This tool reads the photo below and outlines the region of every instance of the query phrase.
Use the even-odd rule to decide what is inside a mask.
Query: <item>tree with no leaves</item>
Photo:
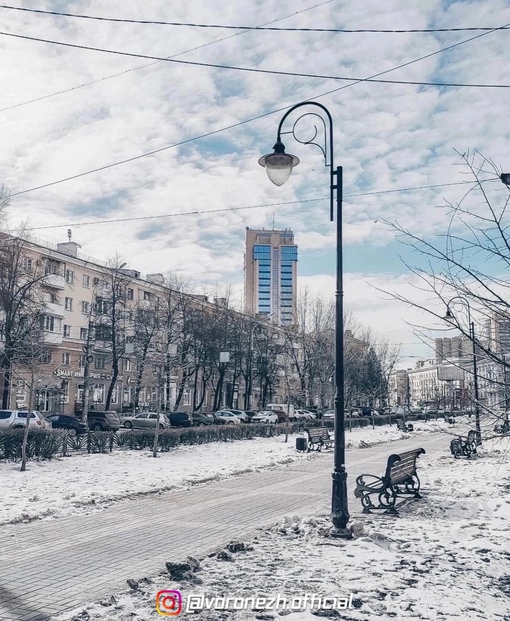
[[[463,171],[473,182],[459,202],[446,202],[443,208],[447,226],[442,234],[426,239],[398,223],[386,222],[397,234],[400,241],[418,254],[414,263],[403,261],[418,283],[415,287],[422,298],[425,291],[433,305],[421,304],[411,297],[385,291],[398,301],[421,310],[436,323],[441,321],[451,301],[450,325],[471,341],[469,321],[465,302],[469,303],[469,314],[476,327],[475,331],[477,356],[503,371],[510,369],[510,346],[497,331],[492,330],[490,335],[486,329],[488,319],[494,326],[510,322],[510,215],[508,211],[510,200],[509,188],[502,184],[501,172],[493,162],[475,151],[459,154]],[[416,326],[416,330],[426,339],[427,327]],[[501,380],[482,377],[484,381],[502,382]]]

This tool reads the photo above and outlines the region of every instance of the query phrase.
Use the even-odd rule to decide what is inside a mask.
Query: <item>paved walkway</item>
[[[184,491],[142,497],[120,502],[104,510],[88,514],[7,526],[1,528],[0,579],[0,621],[32,621],[45,619],[50,616],[125,589],[127,579],[153,575],[164,569],[166,561],[184,559],[187,555],[202,556],[233,539],[250,536],[256,528],[272,524],[286,515],[329,512],[331,488],[332,452],[326,452],[309,461],[300,461],[284,467],[252,473]],[[421,446],[428,452],[420,461],[446,453],[448,438],[442,434],[425,434],[417,437],[368,449],[348,450],[347,458],[350,511],[353,517],[360,513],[361,505],[352,494],[356,477],[363,472],[382,472],[389,452]]]

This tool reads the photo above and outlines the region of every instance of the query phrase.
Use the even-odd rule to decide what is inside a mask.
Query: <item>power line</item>
[[[510,84],[473,84],[394,80],[385,80],[370,78],[363,78],[292,72],[253,68],[221,64],[217,64],[193,61],[178,60],[171,58],[134,53],[63,42],[36,37],[0,31],[0,35],[20,39],[45,43],[53,45],[128,57],[140,58],[165,62],[194,66],[232,70],[253,73],[271,75],[310,78],[328,80],[356,82],[368,82],[403,85],[466,88],[510,88]],[[470,40],[492,33],[493,30],[471,38]],[[449,49],[466,42],[462,41],[442,50]],[[507,25],[495,30],[500,30],[509,26]]]
[[[199,211],[198,210],[168,214],[163,214],[152,216],[143,216],[90,221],[86,222],[69,223],[57,225],[48,225],[28,228],[27,230],[39,230],[93,225],[100,224],[151,220],[183,216],[200,215],[223,212],[233,212],[268,207],[275,207],[279,206],[301,204],[326,200],[326,196],[321,198],[308,199],[275,203],[269,203],[246,206],[227,208],[222,208]],[[477,183],[473,181],[462,181],[449,183],[419,186],[408,188],[399,188],[386,190],[347,194],[343,196],[344,199],[354,197],[403,192],[434,188],[471,184]]]
[[[4,108],[0,108],[0,112],[2,112],[47,99],[56,96],[74,91],[83,88],[104,82],[108,80],[123,76],[128,73],[147,68],[161,63],[163,61],[157,61],[138,66],[127,70],[86,83],[65,89],[61,91],[55,92],[26,101],[11,105]],[[239,32],[223,38],[208,42],[185,51],[166,57],[170,59],[178,57],[217,43],[225,41],[247,33],[249,29],[244,32]],[[281,21],[312,10],[330,3],[334,0],[325,0],[327,1],[306,8],[302,10],[289,15],[284,16],[268,22],[264,26]]]
[[[123,18],[116,18],[96,16],[50,11],[5,5],[0,5],[0,9],[6,9],[39,14],[99,21],[131,24],[150,25],[156,25],[210,29],[229,29],[234,30],[257,31],[306,32],[333,33],[345,33],[349,34],[366,33],[381,33],[385,34],[414,33],[431,33],[454,32],[483,31],[492,31],[495,27],[464,27],[444,28],[422,29],[347,29],[325,28],[283,28],[279,27],[226,25],[193,23],[179,22],[171,22],[160,20],[142,20]]]
[[[43,189],[118,166],[160,153],[166,150],[187,144],[194,141],[212,136],[241,126],[249,123],[286,110],[289,106],[284,106],[270,111],[210,132],[184,140],[180,142],[169,145],[122,160],[61,179],[23,190],[9,195],[12,197]],[[310,100],[315,100],[351,87],[363,82],[370,80],[424,60],[482,37],[491,33],[482,33],[430,53],[361,79],[325,92],[310,98]]]

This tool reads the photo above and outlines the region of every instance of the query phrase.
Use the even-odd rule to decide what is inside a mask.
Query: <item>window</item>
[[[86,363],[86,357],[88,357],[84,354],[83,354],[79,356],[79,367],[85,367]]]
[[[191,394],[189,390],[185,390],[183,394],[183,406],[189,406],[191,402]]]
[[[32,269],[32,259],[27,257],[23,257],[22,263],[24,270],[29,271],[33,270]]]
[[[134,290],[132,288],[128,288],[127,291],[127,299],[129,300],[133,300],[134,298]]]
[[[96,297],[96,311],[101,314],[105,314],[108,312],[108,308],[107,301],[100,297]]]
[[[128,372],[133,370],[133,368],[132,361],[129,359],[125,359],[125,371]]]
[[[87,340],[88,336],[88,329],[86,328],[80,328],[80,339],[83,340]]]
[[[66,366],[69,366],[70,364],[70,353],[68,352],[63,352],[62,355],[62,364]]]
[[[71,337],[71,326],[67,325],[64,324],[63,329],[63,336],[66,337]]]
[[[45,275],[50,275],[54,274],[59,275],[61,274],[61,264],[62,263],[51,260],[46,261],[45,271]]]
[[[81,312],[84,314],[89,314],[90,306],[89,302],[85,301],[82,301],[81,304]]]
[[[111,402],[113,404],[117,404],[118,394],[118,390],[117,386],[114,386],[112,393]]]
[[[84,274],[82,279],[82,283],[83,287],[88,288],[90,287],[90,276]]]
[[[50,351],[45,352],[41,353],[40,358],[40,362],[43,364],[51,364],[52,362],[52,352]]]
[[[43,315],[40,319],[42,329],[49,332],[60,332],[62,327],[62,319],[49,315]]]
[[[103,356],[97,356],[95,359],[95,368],[98,369],[105,369],[106,367],[106,358]]]
[[[65,380],[63,380],[61,384],[61,402],[65,404],[70,402],[69,401],[69,381]]]
[[[65,300],[65,310],[72,311],[72,305],[73,299],[69,297],[66,297]]]
[[[143,300],[147,300],[147,301],[151,299],[151,295],[150,292],[144,291],[143,294]]]
[[[74,282],[74,271],[68,269],[65,273],[65,279],[67,283],[72,285]]]
[[[102,384],[95,384],[97,385],[93,385],[92,394],[92,399],[93,403],[98,403],[100,404],[104,402],[104,392],[105,394],[104,385]]]

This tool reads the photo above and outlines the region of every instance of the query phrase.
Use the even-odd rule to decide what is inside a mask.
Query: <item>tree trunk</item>
[[[108,389],[106,402],[105,409],[107,412],[110,408],[113,391],[116,385],[117,380],[119,372],[119,367],[118,362],[115,358],[112,367],[113,373],[111,382]]]
[[[2,409],[8,409],[9,407],[11,380],[11,365],[9,360],[7,360],[7,365],[8,366],[4,367],[3,374],[2,402]]]

